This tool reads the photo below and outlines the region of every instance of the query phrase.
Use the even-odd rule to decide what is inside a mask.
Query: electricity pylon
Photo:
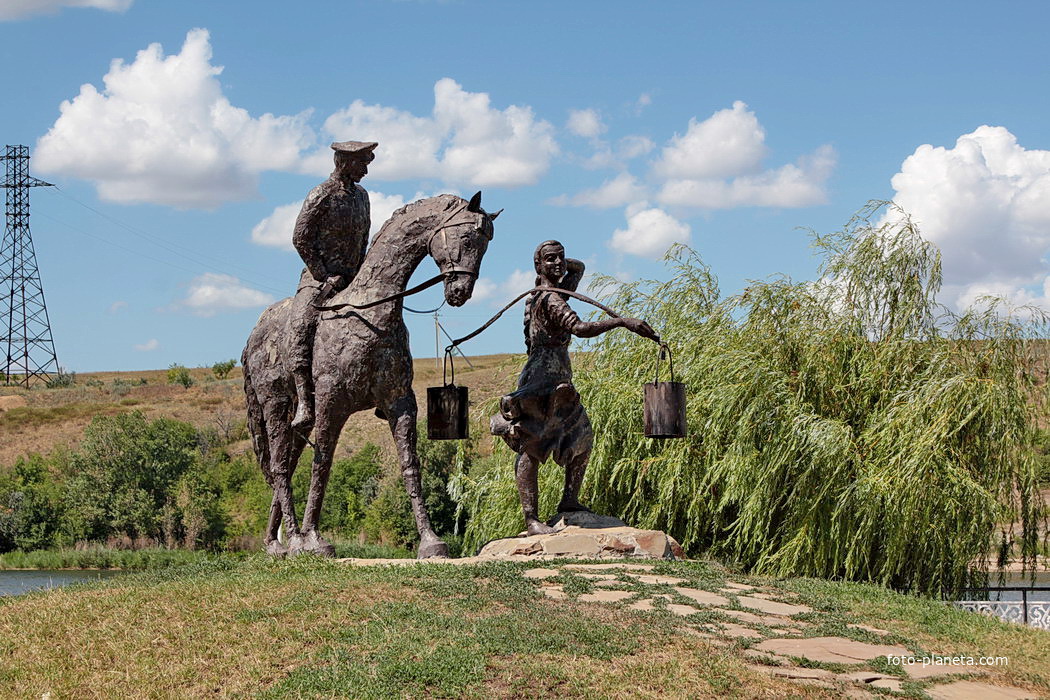
[[[6,166],[6,176],[1,186],[6,190],[6,224],[0,251],[0,358],[4,383],[28,386],[33,379],[47,380],[49,374],[60,372],[29,226],[29,191],[30,187],[53,186],[28,174],[29,148],[23,145],[7,145],[3,156]]]

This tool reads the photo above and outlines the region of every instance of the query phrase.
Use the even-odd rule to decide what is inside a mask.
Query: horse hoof
[[[288,535],[287,554],[288,557],[295,557],[307,551],[305,539],[302,534],[297,533]]]
[[[302,551],[307,551],[319,556],[330,558],[335,556],[335,549],[333,545],[318,534],[316,530],[311,530],[304,534]]]
[[[417,554],[417,559],[438,558],[447,558],[449,553],[447,544],[441,540],[436,538],[434,539],[421,541]]]
[[[283,558],[287,556],[288,552],[288,548],[276,540],[266,543],[265,550],[268,555],[275,558]]]
[[[558,531],[546,524],[538,521],[530,521],[527,525],[527,532],[529,536],[538,535],[553,534]]]

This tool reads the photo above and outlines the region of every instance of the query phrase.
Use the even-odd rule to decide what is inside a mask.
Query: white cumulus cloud
[[[692,231],[687,223],[680,221],[661,209],[648,207],[645,203],[627,207],[627,228],[615,230],[609,243],[612,248],[624,253],[655,259],[663,256],[673,243],[688,243]]]
[[[103,91],[90,84],[82,85],[79,95],[61,104],[61,116],[37,144],[34,160],[39,172],[77,177],[93,181],[101,198],[121,202],[152,202],[184,208],[210,208],[227,201],[247,198],[254,194],[260,171],[296,169],[301,153],[314,139],[306,123],[307,113],[294,116],[250,115],[246,110],[233,106],[223,94],[218,77],[223,68],[211,64],[212,54],[208,31],[201,29],[190,30],[179,54],[165,55],[159,43],[140,51],[131,64],[115,59],[103,79]]]
[[[582,191],[570,197],[560,196],[552,199],[550,203],[558,205],[585,206],[598,209],[621,207],[644,199],[646,194],[645,188],[630,173],[624,172],[614,178],[605,181],[597,188]]]
[[[558,152],[551,123],[536,118],[528,106],[511,105],[503,109],[493,107],[488,93],[470,93],[452,78],[442,78],[434,86],[434,106],[431,115],[419,116],[391,107],[367,104],[360,100],[327,118],[324,129],[335,140],[370,140],[380,142],[368,177],[379,180],[397,180],[413,178],[435,178],[447,183],[483,187],[513,187],[535,183],[548,169],[551,157]],[[325,148],[309,156],[304,166],[306,171],[321,174],[331,170],[331,153]]]
[[[54,14],[64,8],[91,8],[112,11],[122,12],[126,10],[133,4],[134,0],[1,0],[0,5],[0,21],[16,20],[31,16],[45,14]]]
[[[895,202],[911,215],[925,237],[941,248],[946,299],[964,307],[982,293],[1003,296],[1015,303],[1032,303],[1047,306],[1050,286],[1050,151],[1023,148],[1012,133],[1003,127],[982,126],[970,133],[960,136],[952,148],[921,145],[904,162],[892,181]]]
[[[155,337],[141,344],[133,345],[133,350],[141,352],[145,352],[157,350],[160,346],[159,342]]]
[[[175,308],[188,310],[195,315],[209,317],[219,313],[266,306],[275,301],[271,295],[244,285],[239,279],[231,275],[212,273],[206,273],[195,278],[190,282],[188,292],[185,298],[175,304]]]
[[[743,175],[728,180],[712,179],[690,179],[672,180],[665,183],[658,196],[660,202],[667,205],[714,209],[723,209],[750,206],[791,208],[823,204],[827,199],[824,184],[836,164],[836,154],[830,146],[822,146],[813,153],[800,159],[797,164],[790,164],[752,175]]]
[[[302,201],[277,206],[272,213],[257,223],[251,231],[251,239],[253,243],[265,246],[275,247],[290,251],[295,251],[292,242],[292,234],[295,222],[302,207]]]
[[[601,120],[599,114],[594,109],[585,109],[583,110],[570,110],[568,119],[566,124],[566,128],[575,135],[587,138],[596,138],[606,130],[606,127]]]
[[[763,167],[769,151],[765,144],[765,130],[744,102],[736,101],[730,109],[720,110],[704,121],[691,119],[686,134],[672,137],[653,166],[653,175],[664,182],[657,199],[664,205],[710,209],[734,208],[743,206],[792,207],[812,206],[826,201],[825,183],[836,163],[836,155],[832,146],[822,146],[796,163],[774,168]]]
[[[369,191],[371,228],[370,233],[374,235],[398,208],[405,206],[406,202],[403,196],[395,194],[393,195],[387,195],[379,192]],[[418,193],[415,199],[419,199],[423,196]]]
[[[675,135],[663,150],[661,157],[654,165],[656,174],[669,179],[693,179],[729,177],[756,171],[767,154],[767,149],[764,142],[765,132],[754,113],[749,110],[744,102],[736,101],[730,109],[720,110],[704,121],[691,120],[685,135]]]

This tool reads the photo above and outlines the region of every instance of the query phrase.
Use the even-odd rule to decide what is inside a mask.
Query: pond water
[[[0,596],[6,596],[19,595],[30,591],[67,586],[73,584],[121,575],[122,571],[107,570],[0,570]]]
[[[1032,601],[1050,601],[1050,572],[1036,572],[1034,584],[1029,576],[1018,573],[1008,573],[1000,583],[999,576],[993,574],[989,576],[988,586],[994,588],[998,587],[1017,588],[1034,588],[1027,592],[1027,600]],[[1022,601],[1022,591],[993,591],[988,594],[988,600],[997,601]],[[964,598],[970,599],[983,598],[973,594],[973,592],[963,593]]]

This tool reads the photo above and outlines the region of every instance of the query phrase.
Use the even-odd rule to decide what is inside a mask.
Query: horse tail
[[[249,342],[242,353],[241,360],[242,364],[247,413],[247,425],[251,436],[253,447],[260,466],[268,482],[270,481],[270,454],[262,405],[258,398],[251,376],[250,365]]]

